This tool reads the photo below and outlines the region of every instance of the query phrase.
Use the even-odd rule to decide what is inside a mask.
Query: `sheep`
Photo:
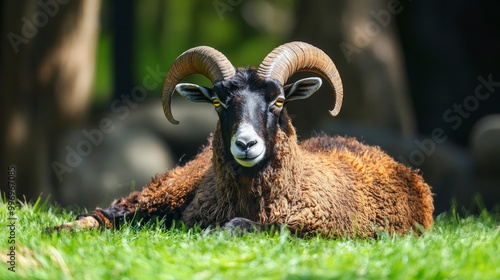
[[[284,226],[298,236],[320,235],[327,237],[376,237],[381,232],[400,234],[411,232],[420,233],[421,229],[431,229],[433,222],[432,214],[434,209],[431,190],[418,172],[398,163],[379,148],[363,144],[352,138],[321,134],[300,143],[285,107],[288,102],[308,98],[322,85],[322,79],[315,77],[305,78],[290,84],[284,84],[297,71],[313,72],[320,75],[328,81],[335,94],[335,106],[330,112],[333,117],[339,113],[343,97],[342,83],[334,63],[322,50],[303,42],[290,42],[276,48],[268,54],[258,68],[235,68],[223,54],[211,47],[201,46],[186,51],[175,60],[165,79],[162,100],[165,115],[171,123],[178,124],[171,112],[171,98],[175,91],[190,101],[212,103],[219,117],[214,133],[209,138],[208,143],[195,158],[183,166],[153,177],[141,192],[134,192],[127,197],[116,200],[106,209],[98,208],[91,212],[80,216],[75,221],[52,228],[56,230],[80,228],[119,227],[125,220],[138,219],[147,220],[161,216],[167,225],[174,220],[182,220],[189,228],[197,225],[203,228],[224,227],[234,232],[264,230],[271,226]],[[203,74],[211,80],[213,88],[180,82],[190,74]]]

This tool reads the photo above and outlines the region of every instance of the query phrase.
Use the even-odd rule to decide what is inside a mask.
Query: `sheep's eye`
[[[284,98],[278,98],[275,103],[275,106],[280,107],[282,107],[284,104],[284,100],[285,102]]]
[[[216,108],[221,106],[221,103],[219,99],[214,99],[213,98],[212,103]]]

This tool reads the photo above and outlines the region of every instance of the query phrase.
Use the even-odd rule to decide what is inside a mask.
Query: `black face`
[[[256,75],[256,71],[251,69],[239,70],[232,79],[219,82],[214,84],[214,96],[212,100],[216,110],[219,115],[221,130],[225,146],[232,155],[238,164],[245,168],[253,168],[263,166],[273,152],[274,147],[273,140],[278,130],[285,124],[288,117],[283,107],[285,99],[283,88],[275,81],[266,81]]]
[[[284,107],[286,102],[308,98],[321,86],[321,79],[313,77],[299,80],[288,86],[283,86],[275,79],[264,79],[258,76],[255,69],[240,69],[230,78],[214,83],[214,88],[208,88],[194,84],[182,83],[176,85],[177,92],[189,100],[196,102],[208,102],[213,104],[219,116],[222,141],[225,148],[226,159],[235,162],[245,170],[251,173],[257,172],[274,156],[275,146],[279,131],[289,136],[293,134],[294,130]]]

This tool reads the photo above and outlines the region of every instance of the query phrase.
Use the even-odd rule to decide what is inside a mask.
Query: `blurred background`
[[[470,209],[492,208],[500,202],[500,43],[500,2],[492,0],[430,1],[361,0],[317,1],[295,0],[199,0],[181,1],[87,0],[5,1],[0,6],[2,36],[0,68],[0,149],[3,174],[2,193],[6,192],[7,166],[16,165],[17,196],[23,200],[34,201],[40,196],[67,207],[105,207],[114,199],[140,189],[155,174],[183,164],[194,156],[214,128],[216,115],[211,106],[187,102],[176,96],[173,102],[173,114],[181,123],[177,126],[170,124],[163,115],[160,98],[163,79],[175,58],[186,49],[200,45],[209,45],[224,53],[235,66],[257,66],[272,49],[283,43],[296,40],[308,42],[324,50],[336,64],[344,82],[344,105],[338,118],[329,117],[328,110],[333,108],[333,94],[327,85],[306,101],[291,103],[288,110],[302,140],[321,131],[331,134],[354,136],[366,143],[380,146],[398,161],[420,170],[435,194],[436,214],[449,209],[451,203]],[[188,81],[210,86],[205,78],[193,75]],[[296,75],[289,80],[293,81],[305,75]]]

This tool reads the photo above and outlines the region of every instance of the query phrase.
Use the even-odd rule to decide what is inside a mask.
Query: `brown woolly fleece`
[[[402,234],[417,228],[417,223],[427,230],[432,227],[434,210],[431,189],[417,172],[397,162],[378,148],[365,145],[352,138],[321,136],[309,139],[299,144],[292,124],[288,121],[289,136],[282,129],[277,132],[274,149],[274,155],[268,165],[260,172],[251,176],[235,171],[235,165],[227,162],[232,157],[225,152],[219,126],[205,148],[191,161],[184,166],[156,176],[142,191],[133,193],[128,197],[117,200],[107,209],[97,209],[81,217],[94,217],[104,227],[119,226],[123,219],[161,217],[182,219],[188,226],[199,225],[203,227],[222,225],[237,217],[246,218],[260,225],[283,224],[298,235],[319,234],[330,237],[346,236],[353,237],[369,237],[383,231]],[[68,227],[68,223],[57,228]]]

